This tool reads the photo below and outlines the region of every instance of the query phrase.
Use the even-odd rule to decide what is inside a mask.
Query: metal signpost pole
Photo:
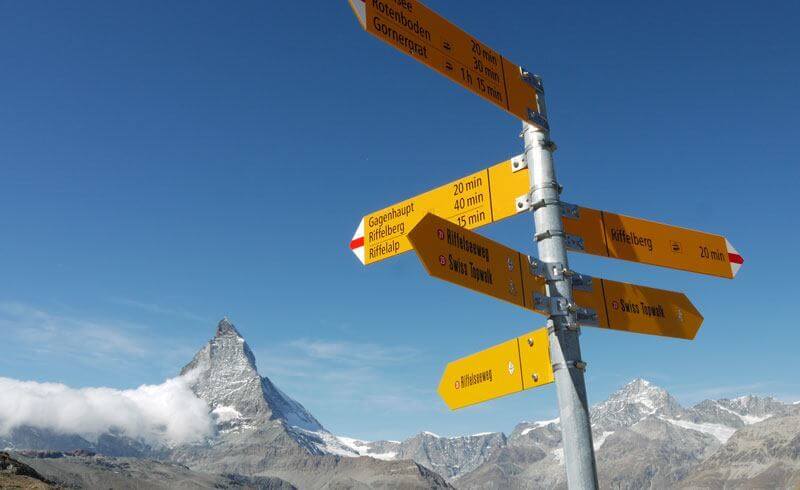
[[[597,489],[598,485],[584,375],[585,364],[581,359],[578,327],[573,305],[573,297],[563,225],[560,197],[561,188],[557,182],[552,155],[556,147],[549,137],[549,132],[527,123],[523,123],[523,135],[525,147],[525,161],[529,170],[531,190],[529,199],[534,215],[539,260],[547,265],[548,289],[551,314],[547,323],[549,331],[550,349],[557,391],[564,457],[569,489]],[[539,96],[540,115],[547,117],[543,94]]]

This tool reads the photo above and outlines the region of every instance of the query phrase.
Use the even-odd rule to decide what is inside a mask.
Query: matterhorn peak
[[[215,336],[197,353],[192,361],[180,371],[182,375],[190,375],[190,387],[195,394],[209,405],[220,433],[241,433],[264,429],[273,426],[275,421],[281,421],[284,427],[299,431],[322,432],[324,428],[303,406],[283,393],[267,378],[260,375],[257,370],[255,357],[246,342],[226,316],[218,323]],[[318,447],[308,441],[310,435],[304,434],[299,438],[314,451],[319,451]]]
[[[215,337],[219,337],[223,336],[232,335],[239,337],[241,337],[241,335],[235,327],[230,321],[226,315],[222,320],[218,323]]]

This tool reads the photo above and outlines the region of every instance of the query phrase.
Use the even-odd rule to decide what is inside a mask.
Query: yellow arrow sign
[[[432,214],[427,214],[409,234],[410,242],[427,271],[432,276],[548,316],[551,310],[550,301],[547,297],[546,281],[541,270],[534,265],[528,256]],[[617,330],[687,339],[693,339],[704,319],[684,294],[658,289],[585,276],[573,279],[575,307],[584,323]]]
[[[516,171],[515,166],[522,169],[522,160],[520,156],[467,176],[412,198],[374,212],[363,217],[349,246],[361,262],[367,265],[398,255],[411,249],[407,235],[428,212],[436,213],[466,228],[471,229],[504,219],[516,213],[515,200],[529,191],[528,171]]]
[[[741,267],[743,259],[725,237],[588,208],[580,207],[567,207],[563,219],[565,232],[578,239],[569,241],[571,250],[596,255],[677,269],[726,278],[733,278]]]
[[[584,323],[615,330],[693,340],[703,321],[703,317],[684,294],[675,292],[603,279],[584,277],[580,278],[585,282],[583,286],[574,287],[574,300],[580,307],[592,309],[589,313],[594,313],[593,318],[584,318]]]
[[[527,256],[507,247],[432,214],[427,214],[412,231],[409,236],[410,241],[418,256],[430,275],[537,312],[533,293],[544,293],[546,281],[531,272]],[[539,311],[547,315],[547,310],[543,309]]]
[[[449,408],[453,410],[554,382],[554,378],[550,356],[547,329],[541,329],[521,336],[480,352],[449,363],[445,369],[437,391]]]
[[[540,114],[537,96],[537,82],[518,66],[510,62],[498,53],[416,0],[348,0],[362,27],[371,34],[522,120],[547,129],[547,122]]]

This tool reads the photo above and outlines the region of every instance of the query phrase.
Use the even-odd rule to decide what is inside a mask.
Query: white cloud
[[[732,385],[687,385],[674,387],[670,392],[680,400],[689,403],[695,403],[707,399],[732,398],[744,394],[752,394],[769,393],[777,383],[775,382],[757,382],[753,383]]]
[[[0,377],[0,434],[7,434],[12,430],[21,426],[49,429],[60,433],[77,434],[93,442],[100,435],[111,430],[122,431],[126,436],[144,440],[151,444],[173,445],[198,441],[213,434],[214,426],[207,404],[195,396],[188,386],[186,378],[172,378],[159,385],[144,385],[132,390],[118,390],[107,388],[90,388],[74,389],[62,384],[22,381]]]
[[[267,376],[314,411],[324,413],[335,405],[342,411],[360,410],[369,411],[379,410],[400,413],[425,411],[430,408],[432,395],[427,386],[421,388],[408,381],[404,374],[403,366],[418,361],[421,356],[420,350],[406,346],[387,346],[374,343],[298,339],[283,343],[267,349],[262,349],[257,353],[261,374]],[[315,400],[325,400],[324,406],[315,407]]]
[[[158,315],[175,317],[203,323],[211,323],[211,320],[192,313],[183,309],[166,307],[155,303],[148,303],[126,298],[112,298],[111,301],[117,304],[141,310],[150,313]]]
[[[3,302],[0,305],[0,329],[20,342],[27,344],[39,354],[48,354],[52,352],[62,352],[83,357],[104,358],[116,358],[120,356],[142,358],[150,351],[140,337],[130,333],[131,330],[143,330],[141,326],[130,324],[125,325],[89,320],[54,314],[21,303]]]
[[[360,343],[336,341],[326,341],[302,339],[289,342],[288,346],[300,351],[304,355],[314,359],[327,360],[356,364],[383,364],[401,362],[410,360],[418,354],[418,350],[407,347],[386,347],[371,343]]]

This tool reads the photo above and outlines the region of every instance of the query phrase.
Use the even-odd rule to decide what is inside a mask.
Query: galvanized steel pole
[[[573,296],[562,219],[560,196],[561,189],[557,181],[553,160],[555,146],[549,137],[549,132],[523,122],[523,135],[525,146],[525,161],[529,170],[531,190],[528,202],[533,209],[539,260],[549,265],[552,274],[548,274],[548,294],[551,304],[551,315],[548,320],[550,346],[557,391],[567,482],[570,489],[593,490],[598,489],[598,484],[584,374],[586,364],[582,361],[579,340],[579,331],[573,307]],[[540,115],[547,117],[543,94],[539,94]]]

